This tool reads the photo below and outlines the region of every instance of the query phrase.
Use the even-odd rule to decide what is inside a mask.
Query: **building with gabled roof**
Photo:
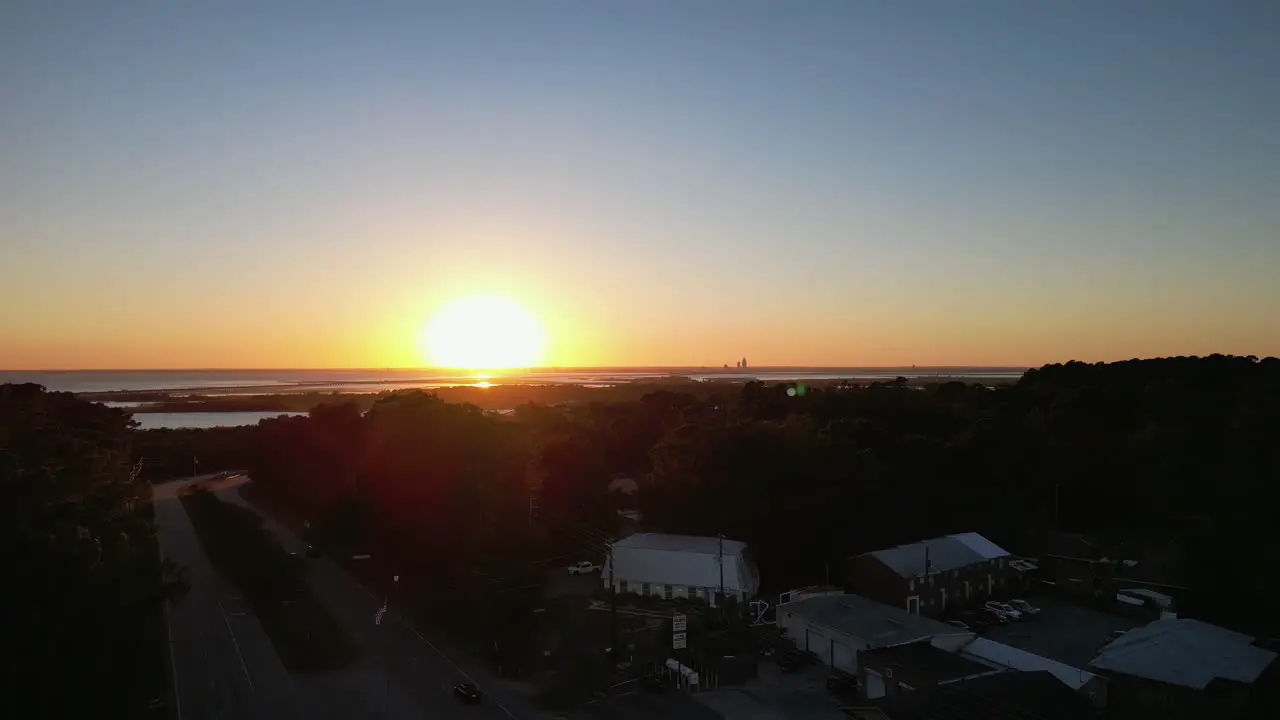
[[[975,531],[949,535],[864,553],[850,559],[846,584],[850,591],[918,614],[941,615],[949,607],[975,605],[1002,591],[1015,575],[1009,562],[1014,560],[1010,553]]]

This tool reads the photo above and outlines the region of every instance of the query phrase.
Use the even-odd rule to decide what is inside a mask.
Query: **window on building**
[[[914,579],[910,579],[908,584],[908,588],[909,592],[914,592],[915,590],[915,586],[916,584]]]
[[[664,585],[663,598],[670,601],[673,597],[673,586],[669,585]]]

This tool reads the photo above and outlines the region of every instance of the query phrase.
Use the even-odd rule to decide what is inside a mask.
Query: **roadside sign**
[[[687,647],[687,632],[679,632],[673,634],[673,649],[683,649]]]
[[[674,632],[682,633],[686,631],[687,625],[687,616],[682,614],[672,615],[673,629]]]

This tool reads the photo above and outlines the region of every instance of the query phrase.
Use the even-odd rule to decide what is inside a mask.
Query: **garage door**
[[[842,643],[835,640],[832,644],[832,665],[837,669],[853,674],[856,670],[856,656],[851,646]]]
[[[866,678],[865,682],[867,699],[875,699],[885,696],[885,686],[884,681],[880,674],[869,670],[866,673]]]
[[[807,631],[807,643],[806,648],[819,656],[825,664],[831,664],[831,658],[830,643],[824,635],[811,629]]]

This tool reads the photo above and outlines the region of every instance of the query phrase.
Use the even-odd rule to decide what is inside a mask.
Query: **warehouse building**
[[[777,625],[799,649],[814,652],[824,663],[849,674],[859,674],[859,653],[880,648],[888,648],[923,642],[941,650],[956,652],[976,636],[971,632],[856,595],[842,594],[810,597],[780,605],[777,612]]]
[[[649,533],[636,533],[612,544],[611,561],[607,559],[602,574],[604,585],[608,589],[611,582],[618,593],[631,593],[668,599],[685,598],[701,600],[715,606],[722,588],[725,596],[744,601],[754,598],[759,588],[758,571],[743,542],[722,538]]]

